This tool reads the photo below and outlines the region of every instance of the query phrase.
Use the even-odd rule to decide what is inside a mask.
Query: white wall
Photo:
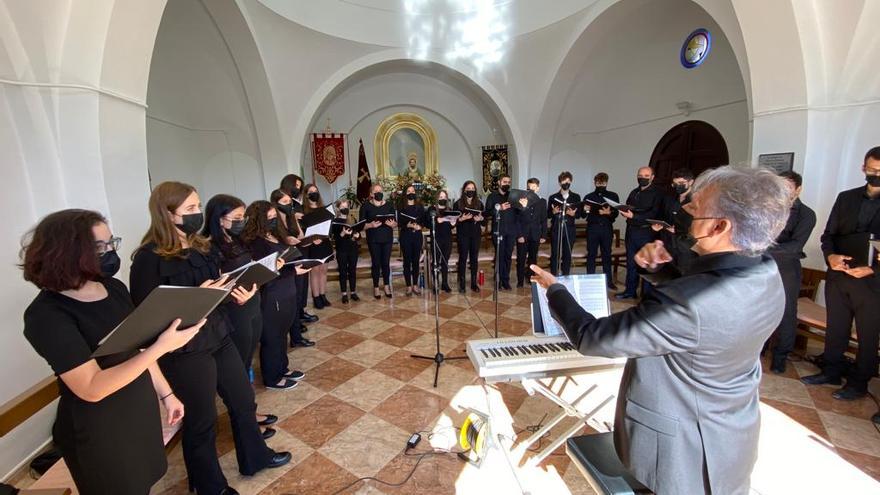
[[[236,195],[247,202],[266,197],[260,153],[248,98],[238,67],[211,15],[200,0],[172,0],[167,5],[157,38],[149,80],[147,124],[147,138],[150,178],[152,187],[168,179],[190,183],[198,189],[204,204],[213,194],[224,193]]]
[[[559,170],[571,170],[575,177],[575,189],[584,192],[592,190],[592,177],[601,170],[611,175],[610,188],[623,195],[634,187],[637,167],[647,164],[657,143],[669,129],[686,120],[701,120],[712,124],[723,136],[727,144],[730,163],[748,162],[749,156],[749,119],[744,85],[735,56],[723,33],[710,16],[697,5],[687,0],[669,0],[664,2],[643,2],[641,7],[616,23],[603,25],[604,33],[577,48],[589,51],[559,116],[553,139],[550,166],[546,179],[554,185]],[[696,28],[708,28],[712,35],[712,49],[706,61],[699,67],[689,70],[682,67],[679,61],[679,51],[684,38]],[[688,117],[676,110],[676,102],[690,101],[695,109]],[[604,15],[596,20],[601,24]]]
[[[376,177],[376,167],[374,151],[374,137],[381,121],[394,113],[411,112],[419,114],[429,122],[436,133],[440,173],[446,178],[448,187],[456,191],[465,180],[481,177],[481,146],[505,142],[505,136],[500,133],[501,125],[488,107],[471,88],[464,87],[454,79],[449,79],[449,70],[438,66],[425,69],[426,73],[402,72],[383,73],[352,82],[326,104],[326,108],[316,120],[315,132],[323,132],[329,117],[334,131],[349,133],[350,176],[355,180],[358,152],[358,139],[363,139],[371,176]],[[348,185],[348,177],[341,177],[332,187],[318,175],[318,183],[323,193],[335,197],[340,189]],[[311,177],[310,167],[305,173]]]

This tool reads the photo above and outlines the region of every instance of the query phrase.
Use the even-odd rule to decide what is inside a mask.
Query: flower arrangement
[[[446,180],[441,174],[428,174],[416,178],[412,178],[403,175],[399,176],[381,176],[377,177],[376,181],[381,184],[390,201],[396,202],[403,195],[406,188],[411,185],[415,185],[417,194],[424,205],[435,205],[438,193],[446,187]]]

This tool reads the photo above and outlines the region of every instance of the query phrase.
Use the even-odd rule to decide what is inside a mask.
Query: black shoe
[[[309,330],[307,326],[300,324],[300,333],[303,334],[308,332]]]
[[[374,288],[374,296],[373,296],[376,300],[380,300],[381,298],[381,293],[378,288]]]
[[[356,302],[361,300],[360,299],[358,295],[358,294],[353,292],[350,296],[351,300]]]
[[[327,307],[332,306],[331,302],[328,300],[325,294],[321,294],[319,297],[322,301],[325,307]]]
[[[803,383],[809,385],[821,385],[826,384],[837,385],[841,385],[842,381],[839,377],[831,377],[820,372],[820,373],[803,377],[799,380]]]
[[[480,289],[478,285],[474,284],[471,285],[471,291],[479,293],[480,291]]]
[[[617,290],[617,285],[614,283],[612,282],[607,284],[607,288],[610,290]]]
[[[867,390],[860,388],[847,384],[847,385],[836,391],[831,394],[834,399],[848,401],[856,400],[867,396]]]
[[[305,373],[301,371],[297,370],[293,370],[288,372],[283,375],[285,379],[286,378],[293,380],[298,381],[304,378],[305,377]]]
[[[220,493],[220,495],[241,495],[234,488],[227,486],[227,487],[223,489]]]
[[[276,432],[276,430],[272,428],[267,428],[263,431],[262,431],[261,435],[264,440],[266,440],[274,436]]]
[[[441,291],[442,290],[446,293],[451,293],[452,291],[448,284],[444,283],[441,287]]]
[[[466,287],[463,285],[459,285],[459,287],[458,292],[461,294],[465,294],[466,292]]]
[[[287,464],[291,461],[292,457],[291,452],[280,452],[273,455],[267,467],[270,468],[276,468]]]
[[[770,369],[772,373],[779,374],[783,374],[786,369],[786,363],[787,359],[786,356],[774,356],[772,362]]]
[[[522,281],[518,281],[516,287],[519,288],[523,288],[524,286],[524,282]]]
[[[634,299],[636,298],[636,294],[619,293],[614,296],[616,300]]]
[[[313,323],[318,321],[319,317],[316,315],[311,314],[305,311],[302,311],[300,316],[300,320],[303,322],[308,323]]]
[[[341,299],[341,301],[343,304],[347,304],[349,302],[349,298],[348,295],[343,295]]]
[[[297,347],[311,347],[315,345],[315,342],[305,338],[302,339],[297,341],[293,341],[291,342],[290,347],[294,348]]]
[[[295,388],[299,383],[293,380],[286,379],[281,385],[276,384],[266,385],[266,389],[283,390],[289,390]]]
[[[385,297],[389,299],[393,298],[393,293],[389,291],[386,289],[384,293]]]
[[[319,297],[313,297],[313,307],[317,310],[323,309],[325,305],[324,304],[323,300]]]
[[[278,421],[278,417],[274,415],[270,414],[265,414],[266,419],[257,422],[258,425],[263,426],[268,426],[273,424],[277,422]]]

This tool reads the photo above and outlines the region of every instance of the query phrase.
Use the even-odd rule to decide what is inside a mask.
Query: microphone
[[[494,205],[494,209],[497,211],[501,209],[501,205],[497,203]]]

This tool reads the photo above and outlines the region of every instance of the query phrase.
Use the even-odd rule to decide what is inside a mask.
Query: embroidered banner
[[[357,177],[357,196],[359,201],[364,202],[369,198],[372,185],[369,169],[363,143],[359,138],[358,172]]]
[[[345,134],[333,134],[315,133],[311,135],[314,170],[332,184],[337,178],[345,173]]]
[[[508,163],[508,145],[482,146],[482,171],[483,181],[482,186],[483,190],[487,192],[497,190],[499,177],[504,174],[509,174]]]

